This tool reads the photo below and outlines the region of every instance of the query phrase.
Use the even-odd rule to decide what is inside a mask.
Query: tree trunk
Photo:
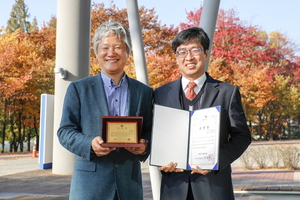
[[[13,119],[12,120],[13,116],[10,116],[10,128],[12,136],[12,138],[10,144],[10,152],[15,152],[16,146],[16,134],[14,130],[14,126]]]
[[[5,151],[5,137],[6,133],[5,135],[6,127],[6,123],[4,119],[2,129],[2,149],[1,153],[4,153]]]
[[[34,115],[34,128],[36,139],[36,151],[39,151],[39,134],[38,123],[36,118]]]
[[[2,133],[2,148],[3,146],[1,153],[4,153],[5,151],[5,145],[6,133],[7,117],[7,109],[6,111],[7,107],[7,101],[5,101],[4,104],[3,116]]]
[[[27,141],[28,139],[27,146],[27,151],[29,152],[30,151],[31,137],[31,130],[30,128],[27,134]]]

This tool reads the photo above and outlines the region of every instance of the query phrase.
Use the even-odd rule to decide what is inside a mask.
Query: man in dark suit
[[[106,200],[111,200],[115,199],[124,200],[143,200],[143,194],[140,165],[140,161],[145,161],[149,154],[148,148],[151,134],[152,124],[152,108],[153,90],[149,87],[135,80],[130,78],[125,74],[124,69],[128,56],[131,51],[131,42],[129,32],[120,22],[108,21],[99,26],[95,34],[94,41],[94,49],[101,69],[101,73],[95,76],[82,79],[71,83],[68,88],[66,93],[60,127],[57,133],[60,143],[68,150],[76,155],[76,160],[74,173],[72,179],[70,193],[70,199],[87,200],[101,199]],[[130,147],[124,148],[106,147],[100,146],[104,143],[101,131],[102,127],[101,120],[102,116],[143,116],[142,137],[139,142],[142,147]]]
[[[161,187],[161,200],[193,200],[230,200],[234,199],[231,175],[231,168],[230,164],[240,156],[247,148],[251,142],[251,138],[242,106],[240,94],[237,87],[214,79],[205,71],[205,63],[208,58],[208,52],[210,40],[202,28],[194,27],[182,31],[176,36],[172,43],[172,48],[176,56],[177,63],[182,74],[180,78],[156,89],[154,94],[155,104],[181,109],[188,110],[191,106],[195,110],[215,106],[221,106],[220,138],[219,155],[219,169],[216,171],[206,171],[196,167],[189,171],[186,171],[176,168],[177,163],[171,163],[166,166],[158,167],[162,174]]]

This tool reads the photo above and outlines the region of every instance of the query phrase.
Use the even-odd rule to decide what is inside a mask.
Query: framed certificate
[[[103,147],[140,147],[143,145],[138,143],[141,138],[142,129],[143,117],[134,117],[128,116],[130,117],[118,116],[103,116],[102,119],[102,137],[105,143],[100,145]]]
[[[177,168],[188,170],[197,166],[204,170],[218,170],[219,156],[220,111],[222,107],[218,106],[191,111],[182,110],[158,105],[154,105],[154,115],[150,158],[150,165],[161,166],[165,166],[172,162],[178,162]]]

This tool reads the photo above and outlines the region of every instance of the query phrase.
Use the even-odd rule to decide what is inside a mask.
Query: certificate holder
[[[172,162],[178,163],[177,168],[188,170],[197,166],[204,170],[218,170],[219,148],[220,111],[220,106],[213,107],[190,111],[172,108],[159,105],[154,105],[154,114],[150,160],[150,165],[159,166],[165,166]]]
[[[141,138],[143,119],[143,117],[138,117],[140,116],[135,117],[131,116],[126,117],[122,116],[103,116],[102,119],[102,137],[104,141],[104,143],[100,145],[103,147],[141,147],[144,145],[138,143]]]

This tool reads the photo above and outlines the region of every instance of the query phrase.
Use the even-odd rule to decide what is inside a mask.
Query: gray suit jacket
[[[140,162],[146,160],[149,155],[135,155],[131,153],[123,148],[118,149],[105,156],[97,157],[91,150],[91,143],[94,137],[101,136],[101,116],[108,116],[108,107],[102,79],[99,73],[99,75],[79,80],[71,83],[68,88],[65,97],[62,117],[60,127],[57,133],[60,143],[68,150],[76,155],[76,160],[74,173],[72,179],[70,195],[70,199],[113,199],[116,190],[118,191],[120,200],[139,199],[143,199]],[[127,77],[128,81],[129,116],[143,116],[143,127],[142,138],[150,141],[152,125],[152,110],[153,90],[149,87],[133,79]]]
[[[161,199],[165,200],[169,199],[176,200],[181,200],[186,198],[189,180],[191,185],[195,199],[208,200],[229,200],[234,199],[231,178],[231,169],[230,164],[240,156],[247,148],[251,142],[251,136],[246,121],[242,105],[239,91],[237,87],[214,79],[207,74],[207,79],[204,91],[200,101],[200,108],[204,108],[221,105],[220,141],[219,167],[218,171],[212,172],[205,176],[198,174],[190,175],[190,172],[176,173],[162,173]],[[160,105],[181,109],[183,108],[180,95],[181,85],[181,78],[180,78],[155,90],[154,97],[154,103]]]

